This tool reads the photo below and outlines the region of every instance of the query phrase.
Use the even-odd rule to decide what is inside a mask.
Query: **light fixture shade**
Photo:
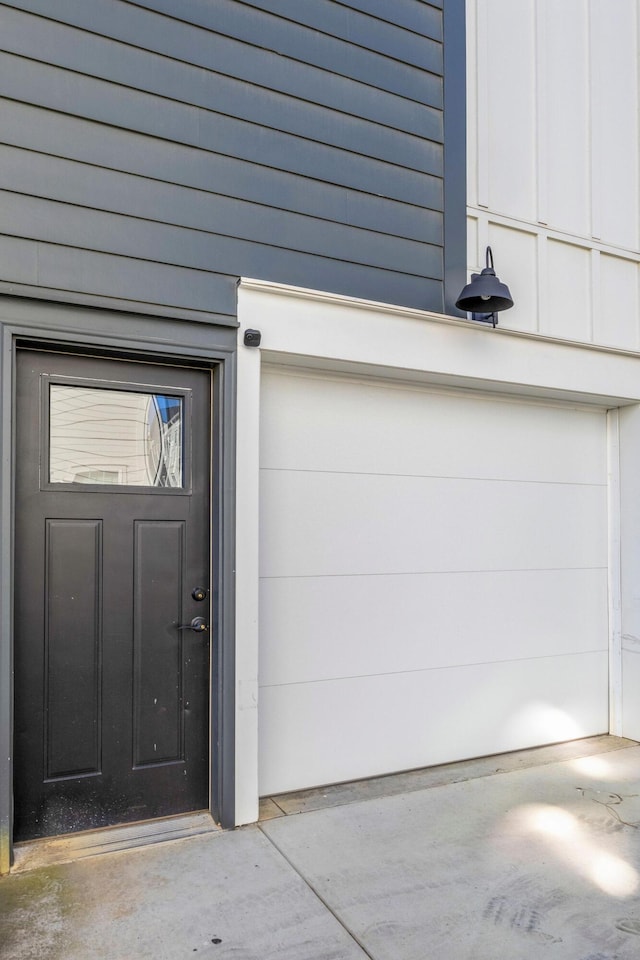
[[[490,314],[511,308],[514,304],[508,287],[497,278],[493,266],[493,259],[491,248],[487,246],[487,265],[479,274],[471,274],[471,282],[464,287],[456,303],[456,307],[464,312]]]

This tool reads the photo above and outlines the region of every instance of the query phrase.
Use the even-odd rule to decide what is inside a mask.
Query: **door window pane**
[[[174,488],[183,486],[183,398],[161,394],[133,392],[68,385],[51,384],[50,388],[49,419],[49,483],[99,484]]]

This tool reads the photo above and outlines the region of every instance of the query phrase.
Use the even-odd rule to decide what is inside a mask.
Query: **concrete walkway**
[[[625,740],[601,737],[575,743],[269,800],[261,824],[231,832],[218,831],[30,869],[25,857],[17,872],[0,881],[0,957],[4,960],[119,960],[197,958],[223,960],[491,960],[636,960],[640,955],[640,746]]]

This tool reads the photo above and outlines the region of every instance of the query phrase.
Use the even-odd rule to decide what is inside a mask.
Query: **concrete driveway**
[[[21,848],[17,872],[0,881],[0,957],[4,960],[116,960],[206,958],[245,960],[528,960],[636,960],[640,954],[640,746],[618,738],[602,737],[266,800],[260,825],[229,832],[216,831],[90,857],[87,849],[71,862],[42,864],[31,847]]]

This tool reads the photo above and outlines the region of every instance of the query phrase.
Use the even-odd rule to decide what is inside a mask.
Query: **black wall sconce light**
[[[487,246],[486,251],[486,267],[478,274],[472,274],[470,283],[465,286],[456,302],[456,306],[461,310],[472,314],[472,319],[480,322],[491,323],[494,329],[498,322],[497,313],[512,307],[514,303],[508,287],[498,279],[495,273],[491,247]]]

